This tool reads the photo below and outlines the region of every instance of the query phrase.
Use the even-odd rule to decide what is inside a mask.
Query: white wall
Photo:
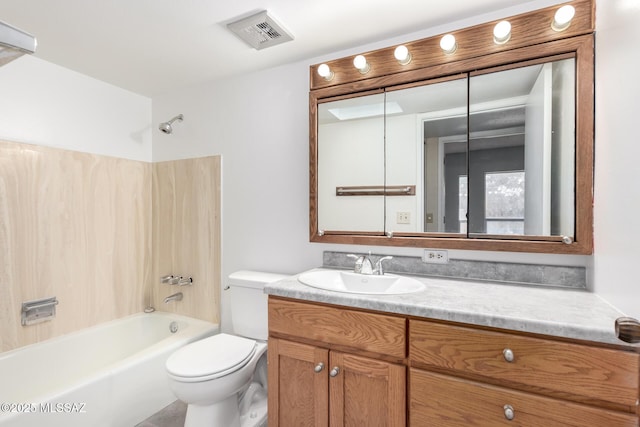
[[[23,56],[0,68],[0,139],[143,161],[151,161],[151,103],[150,99],[53,64],[32,56]]]
[[[640,38],[640,3],[636,0],[598,0],[596,11],[596,122],[595,179],[595,253],[592,273],[595,292],[631,316],[640,318],[640,277],[638,273],[638,263],[640,259],[640,193],[639,176],[640,146],[638,132],[640,81],[637,76],[640,68],[640,52],[636,44]]]

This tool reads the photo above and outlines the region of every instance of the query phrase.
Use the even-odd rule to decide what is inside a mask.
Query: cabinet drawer
[[[278,299],[269,297],[269,329],[271,334],[276,333],[319,341],[329,344],[334,344],[395,357],[402,358],[406,357],[406,320],[402,318],[374,313],[370,313]]]
[[[410,369],[410,401],[409,414],[411,427],[434,426],[456,427],[481,426],[491,427],[505,425],[503,426],[559,427],[563,426],[580,427],[625,427],[638,426],[638,417],[628,414],[594,408],[588,406],[511,390],[415,369]],[[512,420],[507,419],[507,415],[512,415]]]
[[[635,353],[497,332],[429,322],[411,320],[410,325],[410,336],[409,351],[411,364],[449,371],[455,374],[485,377],[513,388],[523,384],[527,390],[548,390],[555,396],[586,402],[609,402],[635,413],[638,396],[639,368],[639,355]]]

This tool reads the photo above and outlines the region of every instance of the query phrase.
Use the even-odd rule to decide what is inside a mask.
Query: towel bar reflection
[[[336,196],[376,196],[380,195],[389,196],[411,196],[415,195],[415,185],[399,185],[395,186],[342,186],[336,187]]]
[[[21,322],[22,326],[30,325],[54,319],[56,314],[56,306],[58,303],[57,297],[51,297],[43,299],[24,302],[22,304]]]

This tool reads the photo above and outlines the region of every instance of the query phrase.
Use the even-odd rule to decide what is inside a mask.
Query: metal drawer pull
[[[505,361],[509,362],[509,363],[513,362],[515,357],[513,352],[511,349],[507,348],[503,350],[503,354]]]
[[[504,408],[504,415],[506,419],[511,421],[512,420],[515,418],[515,413],[513,407],[510,405],[505,405]]]
[[[324,368],[324,363],[322,362],[320,362],[315,366],[314,371],[317,373],[321,372]]]
[[[331,377],[335,377],[339,374],[340,370],[339,367],[336,366],[331,370],[329,374]]]

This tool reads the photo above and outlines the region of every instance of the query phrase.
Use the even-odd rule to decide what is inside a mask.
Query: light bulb
[[[394,51],[394,56],[401,66],[402,65],[406,65],[410,63],[412,59],[412,58],[411,54],[406,46],[402,45],[399,45]]]
[[[505,44],[510,39],[511,35],[511,24],[507,21],[501,21],[496,24],[493,31],[494,37],[494,43],[499,44]]]
[[[568,28],[575,14],[575,8],[570,5],[565,5],[558,9],[555,14],[554,18],[551,25],[551,28],[556,31],[562,31]]]
[[[317,71],[319,75],[323,78],[328,81],[332,80],[334,76],[333,72],[328,65],[323,63],[318,67]]]
[[[354,59],[353,63],[355,67],[359,70],[360,73],[365,74],[370,70],[370,66],[366,59],[363,55],[357,55]]]
[[[457,49],[457,44],[455,38],[452,34],[447,34],[441,38],[440,45],[440,46],[445,53],[450,54],[454,53]]]

